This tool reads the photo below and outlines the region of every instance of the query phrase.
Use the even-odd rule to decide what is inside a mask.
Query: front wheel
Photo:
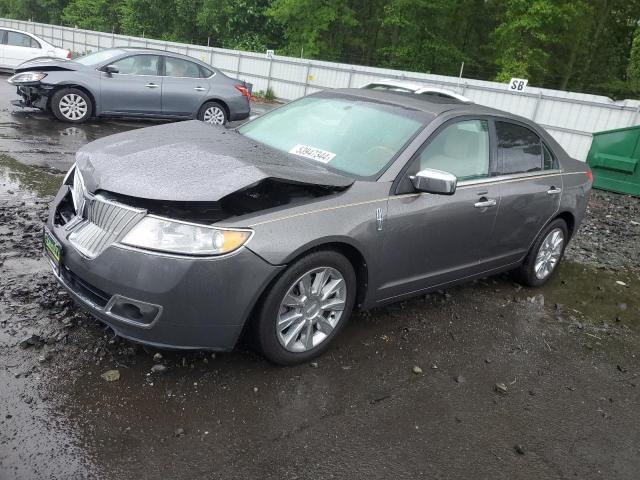
[[[66,88],[56,92],[51,99],[51,109],[56,118],[62,121],[73,123],[83,123],[91,117],[93,108],[91,100],[87,94],[81,90],[73,88]]]
[[[518,282],[531,287],[538,287],[544,284],[553,276],[564,253],[569,237],[567,225],[563,219],[556,219],[549,224],[539,235],[523,263],[514,273],[515,278]]]
[[[208,123],[216,125],[225,125],[228,119],[225,108],[221,104],[217,102],[212,101],[204,104],[200,109],[197,116],[198,120]]]
[[[264,356],[275,363],[283,365],[293,365],[305,362],[319,355],[326,350],[331,342],[348,321],[354,305],[356,289],[356,277],[351,263],[342,255],[333,251],[319,251],[307,255],[290,266],[273,285],[263,301],[254,327],[257,343]]]

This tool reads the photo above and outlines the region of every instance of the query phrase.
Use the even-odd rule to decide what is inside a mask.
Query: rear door
[[[160,74],[160,56],[151,54],[136,54],[118,60],[110,64],[118,68],[118,73],[111,73],[101,72],[100,82],[102,113],[133,115],[162,115],[162,88],[163,80]]]
[[[537,133],[523,124],[514,121],[496,120],[495,127],[502,199],[498,213],[492,244],[493,251],[487,260],[498,265],[504,265],[520,260],[527,252],[539,232],[558,210],[562,191],[562,177],[557,161]]]
[[[422,193],[396,195],[389,198],[387,218],[384,223],[384,253],[383,260],[386,283],[381,286],[377,296],[380,301],[411,292],[416,292],[478,273],[480,259],[486,256],[500,202],[500,186],[490,182],[496,157],[492,153],[490,137],[489,120],[471,118],[448,123],[433,135],[418,153],[401,181],[406,182],[410,176],[425,168],[447,171],[456,175],[460,185],[451,196]]]
[[[210,88],[210,83],[207,77],[213,76],[213,72],[193,62],[176,57],[164,56],[164,73],[162,95],[162,110],[164,115],[189,116],[194,115],[205,100]]]
[[[18,65],[28,60],[38,57],[46,55],[46,53],[42,48],[40,42],[30,36],[23,33],[7,30],[6,37],[3,56],[4,56],[3,64],[9,67],[14,68]]]

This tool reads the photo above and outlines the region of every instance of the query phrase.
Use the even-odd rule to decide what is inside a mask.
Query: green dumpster
[[[586,161],[592,170],[594,179],[593,184],[595,188],[640,196],[640,126],[629,127],[594,133],[591,147]]]

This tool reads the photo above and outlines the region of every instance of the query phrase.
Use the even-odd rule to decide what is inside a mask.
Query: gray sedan
[[[309,360],[325,350],[344,326],[354,309],[367,309],[507,270],[526,286],[541,286],[554,274],[568,242],[584,216],[592,181],[590,170],[584,163],[571,159],[545,130],[525,119],[473,104],[373,90],[346,89],[319,93],[287,104],[232,131],[195,122],[161,125],[103,138],[83,147],[53,202],[44,235],[44,246],[58,280],[76,300],[123,337],[158,346],[218,350],[231,350],[242,333],[250,334],[266,357],[279,364],[293,364]]]
[[[229,120],[240,120],[249,117],[250,85],[242,81],[230,78],[217,69],[188,56],[158,50],[133,48],[118,48],[105,50],[72,60],[44,58],[26,62],[15,68],[16,74],[7,81],[17,86],[17,92],[21,99],[12,103],[19,106],[33,107],[51,111],[59,120],[74,123],[83,123],[93,116],[126,116],[173,119],[197,119],[214,124],[223,125]]]

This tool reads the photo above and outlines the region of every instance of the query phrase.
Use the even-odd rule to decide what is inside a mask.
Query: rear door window
[[[12,46],[24,47],[29,48],[41,48],[40,44],[36,40],[29,36],[18,32],[7,31],[7,39],[6,44]]]
[[[502,174],[513,174],[534,172],[543,170],[543,162],[542,145],[539,136],[529,129],[523,126],[514,123],[499,121],[495,122],[498,147],[498,159]]]
[[[189,61],[172,57],[165,57],[165,71],[166,76],[184,78],[200,78],[201,73],[199,65]]]

